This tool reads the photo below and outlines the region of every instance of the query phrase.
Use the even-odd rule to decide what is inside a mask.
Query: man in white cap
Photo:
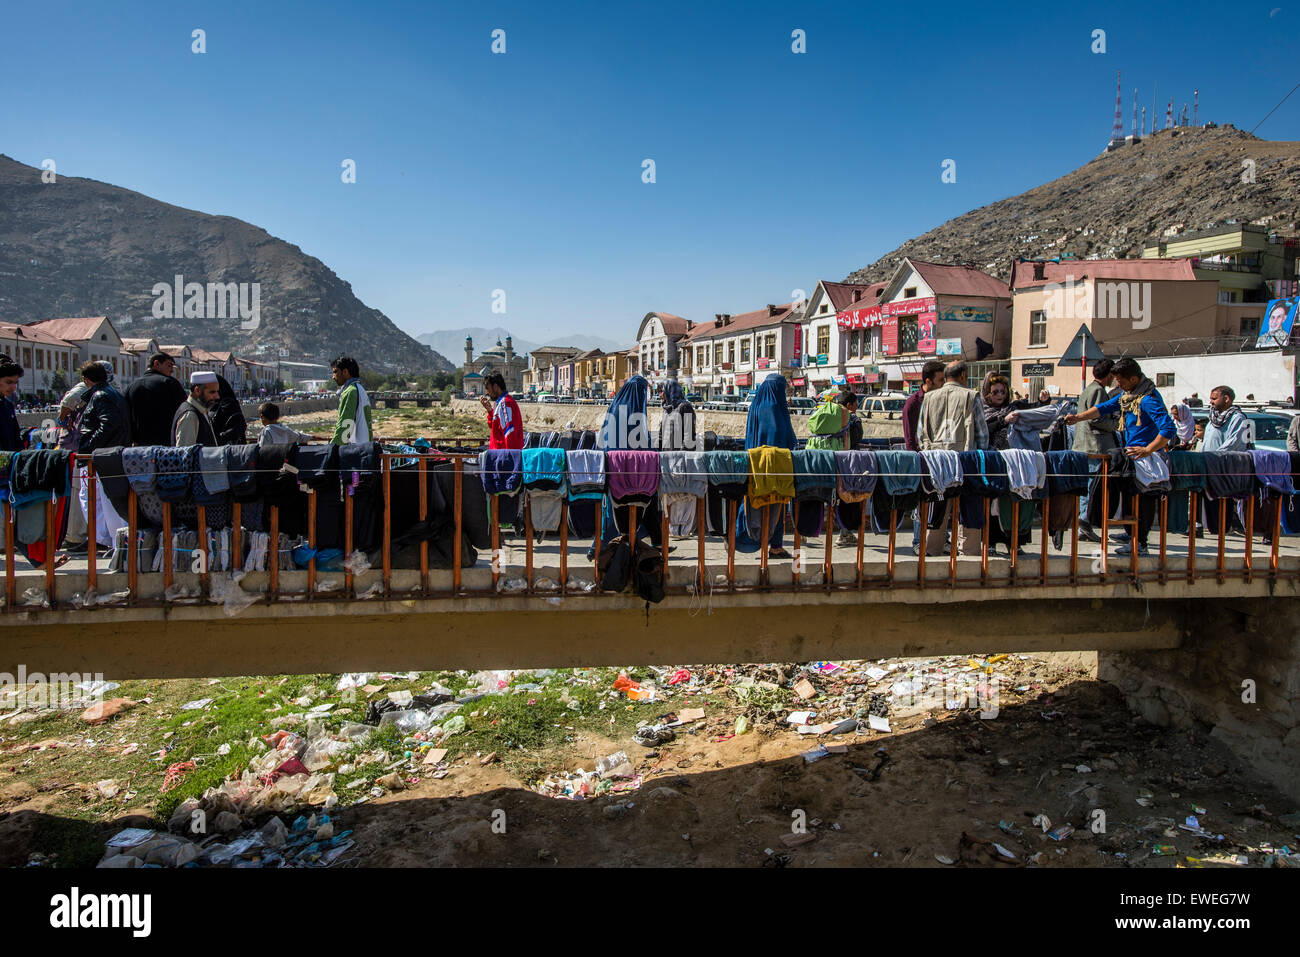
[[[178,407],[173,417],[172,430],[175,447],[186,447],[194,445],[215,446],[219,445],[211,420],[211,410],[219,400],[219,386],[216,374],[210,371],[194,371],[190,379],[190,393],[185,403]]]

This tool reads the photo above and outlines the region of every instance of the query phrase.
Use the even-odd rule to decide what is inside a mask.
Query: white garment
[[[1005,449],[1001,453],[1007,467],[1008,479],[1011,490],[1023,499],[1031,498],[1035,490],[1044,488],[1046,480],[1046,459],[1043,452],[1019,449]]]
[[[1157,452],[1135,460],[1134,465],[1136,483],[1145,488],[1162,482],[1169,483],[1171,479],[1168,461],[1166,456]]]
[[[964,479],[964,473],[961,466],[958,452],[951,450],[930,449],[920,453],[924,459],[931,476],[931,481],[936,490],[942,490],[956,486],[961,485]]]
[[[371,442],[371,437],[364,410],[371,405],[369,398],[360,381],[356,380],[355,385],[358,397],[355,420],[356,426],[352,443],[357,444],[367,444]]]
[[[96,544],[110,546],[114,543],[117,530],[129,526],[120,516],[105,493],[102,480],[96,480]],[[82,515],[88,523],[89,514],[88,505],[88,491],[87,468],[83,466],[78,468],[78,496]]]
[[[1191,442],[1195,435],[1195,421],[1188,406],[1183,403],[1177,403],[1175,407],[1176,413],[1173,418],[1179,440],[1184,443]]]

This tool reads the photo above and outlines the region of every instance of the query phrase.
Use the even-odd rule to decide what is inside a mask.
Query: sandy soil
[[[1033,685],[1020,704],[1004,706],[995,720],[981,720],[976,712],[920,712],[893,722],[893,733],[842,737],[848,752],[807,763],[800,754],[812,746],[807,737],[774,727],[730,738],[736,713],[724,714],[654,752],[623,741],[585,739],[575,744],[569,769],[592,767],[596,758],[621,747],[645,778],[639,791],[578,801],[546,797],[520,786],[499,763],[482,766],[473,757],[440,781],[422,780],[409,790],[343,811],[339,822],[356,830],[362,866],[684,866],[944,865],[938,855],[960,866],[1024,866],[1028,857],[1038,866],[1186,866],[1186,858],[1245,851],[1262,841],[1287,842],[1287,830],[1261,816],[1286,810],[1288,802],[1255,779],[1216,743],[1197,735],[1161,730],[1130,716],[1114,690],[1091,679],[1076,656],[1026,656],[1018,677]],[[1198,806],[1204,827],[1228,836],[1222,845],[1175,828]],[[1078,829],[1064,841],[1053,841],[1031,822],[1039,813]],[[1094,834],[1087,826],[1097,808],[1105,813],[1105,833]],[[1176,846],[1179,856],[1151,856],[1155,844]],[[1015,857],[1009,861],[984,841],[999,843]],[[1150,808],[1136,803],[1144,788],[1152,792]],[[807,833],[792,830],[801,819]]]

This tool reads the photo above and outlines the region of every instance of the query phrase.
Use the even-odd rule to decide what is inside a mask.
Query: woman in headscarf
[[[217,374],[219,393],[218,401],[212,412],[212,424],[219,445],[247,445],[247,428],[241,405],[230,383],[221,375]]]
[[[1050,400],[1050,395],[1045,389],[1040,392],[1038,402],[1031,402],[1026,399],[1018,399],[1012,400],[1008,377],[990,372],[985,377],[980,390],[989,437],[989,448],[1001,450],[1010,447],[1008,432],[1015,420],[1014,416],[1007,418],[1011,413],[1044,405]]]
[[[650,450],[653,446],[650,439],[648,413],[649,382],[641,375],[632,375],[620,389],[611,402],[601,428],[597,434],[597,448],[605,450]],[[607,543],[624,529],[628,521],[630,506],[614,506],[612,497],[606,493],[602,509],[602,543]],[[661,519],[656,497],[649,506],[639,510],[637,537],[647,536],[653,546],[659,547],[661,543]],[[588,558],[594,558],[594,548],[588,552]]]
[[[745,444],[746,451],[766,445],[793,450],[796,446],[796,439],[788,408],[787,381],[782,375],[770,375],[758,388],[748,411]],[[736,538],[736,550],[750,552],[758,550],[761,546],[756,536],[761,536],[761,513],[759,509],[749,510],[746,503],[742,503],[737,519]],[[769,533],[769,556],[779,558],[789,557],[782,545],[784,527],[785,509],[768,509],[771,526]]]

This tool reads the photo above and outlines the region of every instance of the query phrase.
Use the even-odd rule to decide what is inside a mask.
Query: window
[[[817,327],[817,355],[829,354],[830,331],[829,325],[825,325]]]
[[[1156,385],[1158,388],[1167,387],[1171,387],[1175,385],[1175,373],[1156,373]]]
[[[750,361],[751,355],[750,357],[751,347],[750,340],[747,338],[741,341],[741,362],[746,363]]]
[[[706,348],[702,346],[697,348],[696,353],[696,363],[697,367],[703,369],[706,365]]]
[[[36,350],[36,368],[42,371],[45,367],[45,350]]]
[[[22,350],[23,356],[21,364],[26,368],[31,368],[32,364],[32,350],[29,346]]]
[[[1030,317],[1030,327],[1029,346],[1046,345],[1046,337],[1047,323],[1045,311],[1040,310],[1036,311],[1032,311]]]
[[[898,328],[898,347],[900,353],[916,352],[919,335],[918,317],[914,315],[899,317]]]
[[[728,343],[728,348],[727,352],[728,358],[728,362],[734,365],[736,352],[736,342],[733,340]]]
[[[1259,332],[1261,320],[1259,317],[1242,317],[1240,324],[1240,335],[1244,337],[1249,336],[1257,336]]]
[[[859,331],[855,330],[848,333],[848,358],[852,359],[858,357],[859,353]]]
[[[828,312],[828,304],[822,304],[820,308],[820,313],[824,314],[824,313]]]
[[[917,295],[917,287],[909,287],[904,290],[904,298],[915,298]]]
[[[720,366],[723,361],[723,345],[720,343],[716,343],[713,348],[713,362],[714,366]]]
[[[767,336],[767,358],[772,359],[777,359],[777,335],[774,333]]]

